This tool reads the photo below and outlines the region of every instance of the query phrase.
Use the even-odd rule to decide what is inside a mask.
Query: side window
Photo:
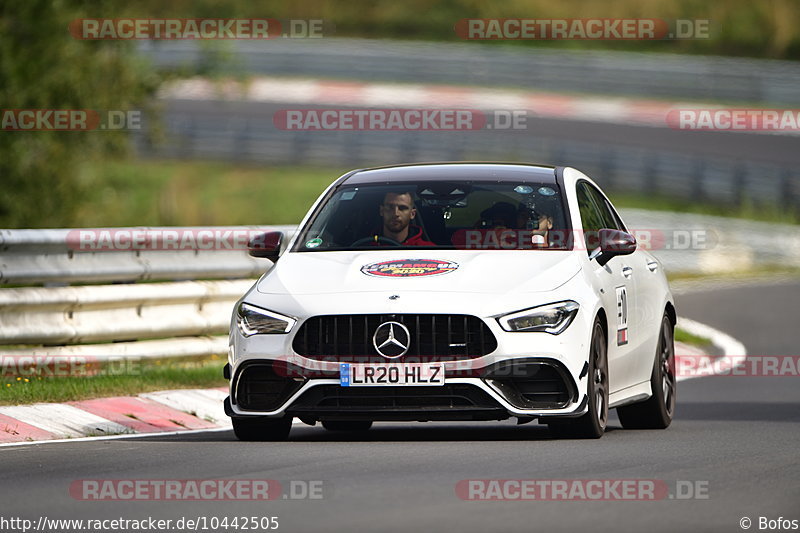
[[[592,199],[589,191],[585,183],[578,183],[576,191],[581,221],[587,253],[591,252],[593,247],[597,247],[598,239],[597,232],[605,226],[603,217]]]
[[[595,188],[584,182],[582,186],[586,188],[594,200],[600,211],[603,222],[602,228],[615,229],[619,230],[623,229],[619,223],[608,203],[601,193]]]

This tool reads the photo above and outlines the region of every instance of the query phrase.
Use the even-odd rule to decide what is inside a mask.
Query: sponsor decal
[[[369,264],[362,267],[361,272],[368,276],[391,277],[413,277],[428,276],[448,273],[457,269],[459,265],[457,263],[449,261],[425,259],[401,259]]]
[[[628,307],[627,290],[625,286],[616,287],[617,317],[617,346],[628,344]]]

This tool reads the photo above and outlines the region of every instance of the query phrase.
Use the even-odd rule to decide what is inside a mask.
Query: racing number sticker
[[[616,287],[617,322],[617,346],[628,344],[628,308],[627,291],[626,286]]]

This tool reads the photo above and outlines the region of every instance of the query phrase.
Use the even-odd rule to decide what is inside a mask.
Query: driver
[[[379,208],[379,212],[382,219],[382,228],[373,234],[374,243],[380,245],[380,237],[386,238],[406,246],[437,246],[432,242],[424,239],[422,228],[410,223],[416,218],[416,210],[412,194],[408,192],[390,192],[385,195],[382,203]]]

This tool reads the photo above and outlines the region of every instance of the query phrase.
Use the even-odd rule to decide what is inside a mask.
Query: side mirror
[[[283,233],[278,230],[273,232],[268,232],[257,235],[251,238],[248,243],[248,252],[250,256],[269,259],[273,262],[277,261],[280,254],[281,247],[283,240]]]
[[[638,246],[635,237],[628,233],[619,230],[605,229],[601,229],[598,233],[598,237],[600,241],[600,253],[596,255],[597,263],[603,266],[615,256],[628,255],[634,252]]]

